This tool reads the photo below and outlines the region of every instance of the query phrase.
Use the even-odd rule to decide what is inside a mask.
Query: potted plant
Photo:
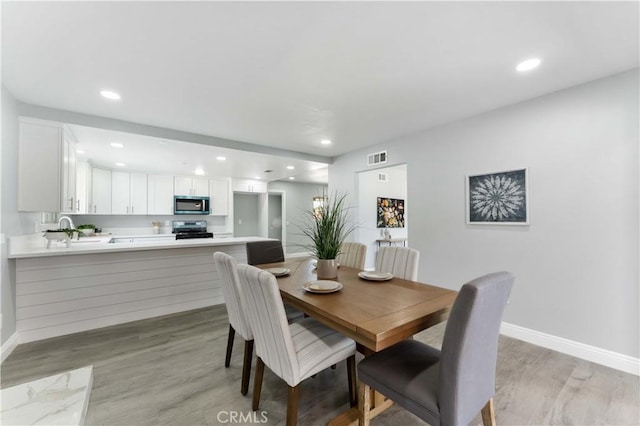
[[[79,232],[75,229],[71,228],[61,228],[63,229],[48,230],[44,231],[43,235],[47,240],[47,248],[50,248],[51,242],[54,241],[65,241],[67,247],[71,247],[71,240],[76,232]]]
[[[90,236],[94,234],[96,226],[92,224],[85,224],[77,226],[77,230],[85,236]]]
[[[346,238],[355,228],[354,226],[349,223],[348,209],[345,205],[345,201],[346,195],[338,196],[336,194],[332,199],[328,199],[313,209],[307,212],[307,221],[301,228],[303,234],[310,238],[311,242],[307,247],[310,252],[317,258],[317,273],[318,279],[332,279],[337,278],[337,266],[336,259],[340,252],[341,247]]]

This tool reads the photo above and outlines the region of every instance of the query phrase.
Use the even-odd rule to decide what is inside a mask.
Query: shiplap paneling
[[[16,303],[17,328],[21,343],[162,315],[224,303],[221,286],[213,259],[214,251],[223,251],[233,256],[240,262],[246,262],[245,244],[227,246],[150,250],[143,251],[16,259]]]

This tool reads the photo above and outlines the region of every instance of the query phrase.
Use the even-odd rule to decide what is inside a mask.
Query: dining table
[[[330,280],[339,283],[338,290],[331,292],[313,292],[312,285],[318,281],[314,259],[306,258],[292,258],[281,262],[257,266],[275,274],[284,303],[296,308],[333,329],[353,339],[359,352],[366,356],[391,346],[447,319],[451,307],[457,295],[456,291],[433,285],[394,277],[383,279],[365,271],[339,265],[337,277]],[[354,424],[359,419],[356,406],[330,421],[330,425]],[[374,417],[390,406],[392,402],[375,393],[369,417]]]

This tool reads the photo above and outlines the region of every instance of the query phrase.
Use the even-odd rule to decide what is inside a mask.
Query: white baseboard
[[[547,334],[515,325],[503,322],[501,328],[501,334],[510,337],[576,357],[635,375],[640,377],[640,358],[636,358],[626,355],[563,338]]]
[[[17,332],[14,332],[0,348],[0,365],[5,360],[18,345],[18,337]]]

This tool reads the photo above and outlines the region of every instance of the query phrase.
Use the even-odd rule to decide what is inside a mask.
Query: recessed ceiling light
[[[325,145],[329,145],[332,144],[332,141],[327,139],[325,139],[321,141],[321,144]]]
[[[111,144],[110,142],[110,146],[116,148],[123,148],[124,145],[121,143],[116,142],[112,142]]]
[[[292,176],[287,179],[291,180],[295,180],[295,177]]]
[[[259,180],[262,178],[258,176],[255,176],[254,179]]]
[[[516,68],[517,71],[523,72],[532,70],[536,68],[541,64],[541,60],[538,58],[530,58],[518,64]]]
[[[103,90],[99,92],[104,97],[111,100],[119,100],[122,98],[121,97],[118,93],[108,90]]]
[[[84,154],[84,151],[79,149],[78,150],[77,148],[76,153],[80,154]]]
[[[199,176],[204,175],[204,170],[202,168],[198,168],[196,169],[195,169],[194,173]]]
[[[124,163],[122,163],[118,162],[120,163],[115,163],[116,166],[123,167],[127,165]]]
[[[295,168],[294,166],[290,165],[286,167],[288,170],[294,170]]]
[[[215,158],[219,161],[225,161],[226,159],[226,157],[222,156],[218,156]]]

